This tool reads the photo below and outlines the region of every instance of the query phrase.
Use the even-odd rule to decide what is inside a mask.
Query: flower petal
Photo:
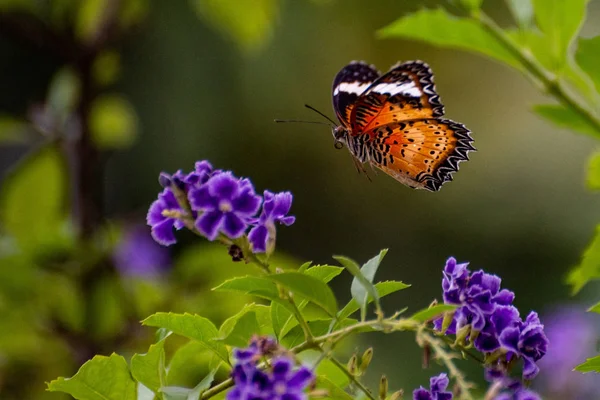
[[[418,388],[420,389],[415,389],[413,392],[413,400],[433,400],[431,393],[429,391],[422,387]]]
[[[153,226],[151,230],[151,234],[155,241],[162,245],[167,246],[174,244],[176,240],[173,229],[174,227],[174,219],[167,219]]]
[[[280,381],[287,381],[288,374],[289,374],[293,366],[293,364],[291,360],[285,357],[281,357],[276,359],[272,362],[272,371],[274,379]]]
[[[239,192],[240,182],[229,172],[224,172],[213,176],[208,180],[206,184],[209,189],[209,192],[212,197],[215,197],[219,200],[228,199],[226,200],[231,200],[237,196]]]
[[[190,203],[192,210],[199,211],[210,211],[218,209],[218,199],[210,195],[208,187],[203,186],[199,188],[194,188],[189,191],[188,195],[188,199]]]
[[[258,253],[264,253],[266,250],[268,235],[268,229],[263,225],[258,225],[250,230],[248,237],[248,239],[252,245],[253,252]]]
[[[224,221],[222,225],[221,230],[230,238],[234,239],[242,236],[247,227],[243,220],[234,213],[233,212],[229,212],[224,214]]]
[[[247,188],[240,192],[241,193],[237,197],[232,200],[232,205],[235,212],[243,214],[250,216],[254,216],[257,212],[260,206],[261,202],[261,197],[255,194],[251,188]]]
[[[444,391],[447,387],[449,383],[449,380],[446,373],[442,373],[437,376],[431,377],[430,380],[430,384],[431,392],[440,392]]]
[[[312,371],[308,368],[304,367],[300,367],[292,376],[288,381],[288,385],[290,388],[294,388],[294,390],[302,390],[308,386],[314,379],[314,375]]]
[[[217,210],[213,211],[209,211],[202,214],[196,221],[195,226],[200,232],[202,234],[210,240],[212,241],[216,239],[223,223],[224,218],[224,214]]]

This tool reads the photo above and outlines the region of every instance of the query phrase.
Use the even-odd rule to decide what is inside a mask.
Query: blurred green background
[[[258,190],[293,191],[296,225],[279,231],[278,251],[295,260],[332,264],[331,254],[344,254],[362,263],[383,248],[390,248],[378,279],[399,279],[414,286],[386,300],[386,309],[419,309],[440,297],[441,268],[449,255],[501,276],[505,287],[515,290],[518,309],[543,311],[553,304],[571,301],[564,278],[569,268],[577,263],[600,218],[599,197],[585,190],[584,167],[594,144],[593,139],[557,129],[530,112],[530,107],[542,98],[537,89],[515,71],[479,56],[408,41],[376,39],[375,31],[403,15],[438,2],[333,0],[180,1],[125,0],[128,11],[121,14],[124,26],[102,44],[102,63],[94,65],[98,96],[103,96],[97,118],[98,172],[91,184],[101,214],[91,236],[94,250],[88,261],[74,245],[77,234],[67,233],[63,242],[46,246],[42,256],[37,245],[21,258],[12,240],[1,240],[0,339],[0,399],[61,398],[56,394],[43,394],[43,383],[59,375],[70,376],[90,354],[78,352],[73,340],[95,345],[83,348],[107,354],[113,351],[142,351],[153,332],[137,327],[123,335],[124,320],[134,323],[155,310],[216,312],[215,319],[222,319],[238,305],[226,305],[226,296],[203,295],[218,280],[246,270],[221,256],[193,256],[209,245],[183,231],[177,236],[182,240],[170,250],[173,257],[183,256],[166,279],[129,278],[115,286],[111,272],[88,276],[85,262],[97,265],[118,241],[125,227],[144,224],[146,211],[160,189],[156,179],[160,171],[191,170],[195,160],[209,159],[215,166],[252,179]],[[331,83],[336,73],[351,60],[366,60],[384,71],[399,60],[423,59],[431,65],[447,116],[469,127],[478,150],[439,193],[411,190],[379,172],[371,182],[356,173],[347,150],[335,151],[328,128],[312,125],[272,123],[274,118],[319,119],[302,105],[306,102],[332,116]],[[77,126],[77,106],[48,133],[48,92],[72,78],[61,55],[45,40],[30,40],[18,35],[38,28],[26,23],[33,14],[49,31],[86,41],[106,11],[104,1],[0,1],[0,130],[0,140],[0,170],[8,182],[20,159],[51,140],[68,147],[70,130]],[[382,337],[366,336],[365,344],[375,344],[373,380],[384,370],[395,388],[425,384],[429,371],[420,371],[420,354],[409,333]],[[584,36],[600,34],[600,3],[590,2]],[[51,194],[42,187],[29,193],[29,209],[22,210],[35,225],[36,203]],[[55,324],[69,304],[86,304],[86,311],[71,311],[85,322]],[[484,8],[502,24],[510,18],[503,2],[487,1]],[[336,281],[339,299],[348,300],[351,276],[345,275]],[[87,337],[100,325],[107,333],[89,341]],[[580,295],[583,300],[598,287],[589,285]],[[113,322],[93,322],[92,314]],[[115,304],[109,313],[103,308],[107,301]],[[76,233],[76,222],[64,229]],[[63,283],[74,276],[76,284]]]

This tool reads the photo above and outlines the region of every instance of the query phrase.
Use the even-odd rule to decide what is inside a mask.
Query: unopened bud
[[[397,400],[403,397],[404,392],[402,391],[404,390],[399,390],[395,392],[386,400]]]
[[[453,311],[445,313],[442,322],[441,334],[445,334],[450,325],[454,319],[455,311]]]
[[[371,347],[366,350],[362,355],[359,369],[361,374],[365,373],[373,357],[373,348]]]
[[[380,400],[385,400],[387,396],[388,388],[388,380],[386,376],[382,375],[380,380],[379,389],[379,396]]]
[[[460,345],[465,345],[466,341],[466,338],[470,335],[471,331],[471,327],[470,325],[466,325],[466,326],[461,327],[456,334],[456,337],[455,344]]]
[[[430,348],[429,344],[425,344],[423,348],[423,354],[422,365],[423,369],[425,369],[429,368],[430,364],[431,356],[431,346]]]
[[[159,180],[159,184],[164,188],[166,188],[170,187],[172,183],[171,176],[168,174],[164,172],[160,172],[158,180]]]
[[[357,372],[357,356],[355,353],[349,360],[347,364],[347,368],[351,375],[355,376]]]

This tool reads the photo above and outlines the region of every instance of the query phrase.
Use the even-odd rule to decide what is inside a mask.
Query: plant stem
[[[546,91],[564,105],[571,108],[577,113],[600,134],[600,119],[596,113],[586,104],[582,104],[577,98],[570,93],[562,82],[552,73],[548,71],[533,57],[529,54],[525,52],[490,18],[484,12],[471,16],[477,21],[490,33],[514,56],[519,60],[528,73],[540,81]]]
[[[433,336],[425,331],[426,330],[422,328],[417,331],[417,342],[421,347],[430,346],[436,356],[446,367],[451,377],[453,377],[460,390],[459,398],[466,400],[473,400],[473,397],[470,392],[473,385],[467,381],[456,365],[453,360],[456,356],[449,352],[444,348],[442,340]]]
[[[346,368],[346,366],[341,363],[332,356],[330,359],[334,365],[348,377],[370,400],[377,400],[365,386]]]
[[[233,380],[234,379],[230,378],[209,389],[202,393],[202,394],[199,399],[208,399],[233,386],[234,384]]]
[[[306,345],[314,343],[314,338],[310,328],[307,322],[302,315],[301,311],[300,311],[292,297],[288,295],[287,298],[288,302],[292,305],[294,315],[296,319],[302,328],[305,337],[305,341]]]

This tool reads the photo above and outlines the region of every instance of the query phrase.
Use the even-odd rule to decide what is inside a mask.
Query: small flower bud
[[[456,339],[455,344],[459,345],[463,345],[466,343],[466,339],[469,335],[471,332],[471,327],[470,325],[466,325],[459,329],[457,333],[456,334]]]
[[[164,172],[161,172],[159,175],[159,183],[163,188],[167,188],[171,186],[172,182],[171,177],[170,175]]]
[[[454,319],[455,311],[450,311],[452,312],[446,312],[444,315],[442,323],[441,334],[445,334],[450,325]]]
[[[360,366],[359,368],[361,375],[365,373],[372,359],[373,355],[373,348],[371,347],[366,350],[363,354],[361,358]]]
[[[385,400],[387,396],[388,388],[388,380],[386,376],[382,374],[380,381],[379,390],[379,394],[380,400]]]
[[[430,344],[425,344],[423,348],[423,352],[422,365],[423,369],[429,368],[430,364],[431,356],[431,347],[428,345]]]
[[[357,356],[355,353],[349,360],[347,364],[347,368],[348,370],[352,375],[356,375],[357,373]]]
[[[402,391],[404,390],[399,390],[395,392],[387,399],[390,400],[397,400],[403,397],[404,392]]]

